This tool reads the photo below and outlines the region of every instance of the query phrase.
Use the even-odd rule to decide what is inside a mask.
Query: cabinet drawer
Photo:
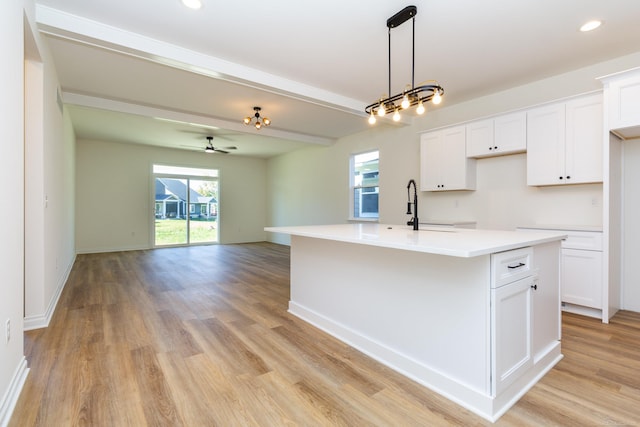
[[[491,287],[496,288],[526,277],[532,274],[533,265],[532,264],[533,252],[532,248],[528,247],[499,253],[491,255]]]
[[[587,250],[602,251],[603,246],[602,233],[600,232],[576,231],[566,231],[568,238],[562,241],[562,248],[573,249],[580,249]]]

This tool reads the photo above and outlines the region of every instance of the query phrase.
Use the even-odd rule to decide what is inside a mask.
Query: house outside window
[[[350,204],[351,208],[350,217],[354,219],[377,220],[379,216],[379,152],[376,150],[352,155],[350,161]]]

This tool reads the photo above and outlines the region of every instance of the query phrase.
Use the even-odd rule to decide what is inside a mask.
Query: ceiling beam
[[[168,66],[218,79],[235,83],[359,116],[366,117],[363,107],[367,102],[347,97],[319,88],[277,76],[257,69],[248,67],[131,32],[45,6],[36,4],[36,18],[39,29],[42,33],[133,56]]]

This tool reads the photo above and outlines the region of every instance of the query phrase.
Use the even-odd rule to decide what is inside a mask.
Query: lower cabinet
[[[529,277],[492,290],[492,322],[494,326],[494,332],[492,340],[492,347],[494,357],[492,363],[492,390],[494,396],[500,395],[503,390],[531,368],[533,364],[532,349],[532,294],[534,283],[534,277]]]
[[[593,231],[558,229],[544,229],[522,229],[524,230],[557,232],[566,234],[567,238],[561,243],[561,268],[560,285],[562,306],[563,310],[592,317],[602,318],[604,288],[602,236],[602,231]]]
[[[587,250],[563,248],[561,252],[562,274],[561,284],[562,294],[562,300],[565,304],[565,308],[567,303],[597,309],[602,309],[602,251]]]

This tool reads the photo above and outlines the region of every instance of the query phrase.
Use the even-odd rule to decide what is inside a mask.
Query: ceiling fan
[[[207,146],[205,148],[205,152],[208,153],[218,153],[227,154],[230,152],[225,150],[234,150],[238,148],[234,146],[224,147],[224,149],[217,148],[213,146],[212,142],[213,140],[213,136],[207,136],[206,138],[208,142]]]
[[[227,146],[219,148],[214,146],[212,142],[215,136],[206,136],[207,142],[206,146],[204,147],[204,153],[214,153],[227,154],[230,152],[227,150],[235,150],[238,148],[235,146]],[[191,145],[182,145],[180,146],[191,150],[202,151],[203,149],[202,147],[195,147]]]

